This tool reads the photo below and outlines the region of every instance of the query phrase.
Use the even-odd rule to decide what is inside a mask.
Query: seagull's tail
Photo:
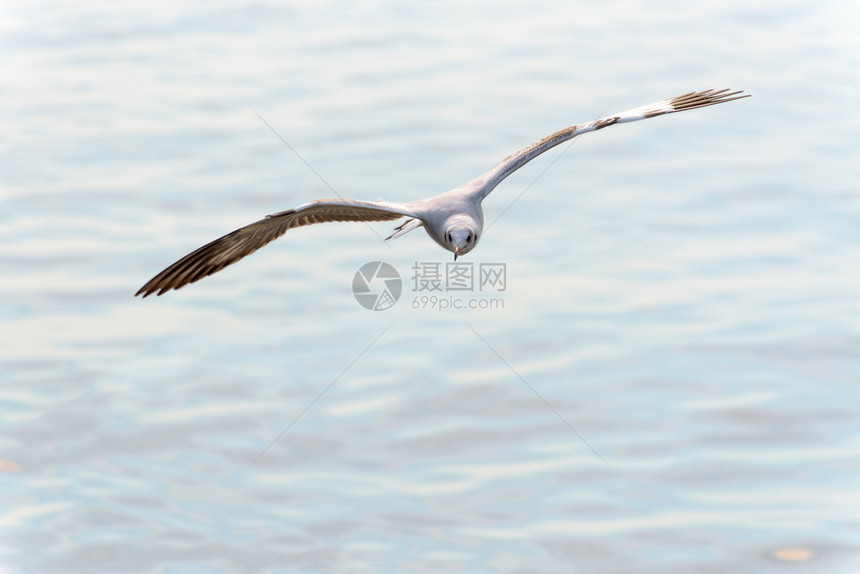
[[[400,225],[396,227],[394,233],[387,237],[385,241],[391,240],[401,236],[415,229],[423,226],[424,224],[422,220],[414,218],[411,218],[406,221]]]

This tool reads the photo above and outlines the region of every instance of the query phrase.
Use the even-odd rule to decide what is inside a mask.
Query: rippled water
[[[846,3],[768,2],[678,4],[629,0],[581,6],[566,3],[270,4],[33,3],[1,7],[0,170],[0,572],[854,572],[860,565],[860,391],[860,202],[858,194],[858,9]],[[505,264],[507,284],[496,309],[424,309],[412,283],[415,263],[444,265],[450,258],[420,230],[384,245],[392,224],[302,228],[237,265],[178,292],[142,301],[131,296],[154,273],[191,249],[263,215],[328,195],[405,200],[432,195],[471,179],[509,153],[561,127],[699,88],[745,88],[753,99],[606,130],[550,152],[510,177],[484,204],[489,228],[467,262]],[[351,295],[353,275],[366,261],[389,261],[405,280],[402,298],[388,311],[368,312]]]

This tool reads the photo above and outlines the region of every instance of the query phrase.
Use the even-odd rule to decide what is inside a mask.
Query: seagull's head
[[[444,237],[447,249],[454,253],[454,260],[456,261],[457,257],[465,254],[472,250],[477,244],[479,236],[478,230],[470,226],[457,225],[447,229]]]

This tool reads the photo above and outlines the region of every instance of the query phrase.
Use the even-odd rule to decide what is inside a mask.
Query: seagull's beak
[[[459,246],[455,246],[454,251],[454,260],[456,261],[460,253],[460,248]]]

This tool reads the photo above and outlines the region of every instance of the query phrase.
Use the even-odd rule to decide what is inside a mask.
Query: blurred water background
[[[408,572],[860,572],[860,160],[858,3],[754,0],[742,3],[615,0],[603,2],[225,2],[4,2],[0,14],[0,569],[11,573]],[[606,130],[549,152],[505,181],[484,204],[489,228],[466,262],[506,264],[507,284],[497,309],[415,309],[412,266],[451,260],[421,229],[385,245],[392,224],[335,224],[298,230],[231,268],[163,298],[135,299],[132,294],[159,269],[204,243],[264,215],[322,197],[409,200],[438,193],[475,177],[515,150],[560,128],[693,90],[725,87],[745,89],[752,99]],[[359,306],[350,291],[355,270],[374,259],[391,263],[403,277],[405,291],[393,309],[374,313]]]

